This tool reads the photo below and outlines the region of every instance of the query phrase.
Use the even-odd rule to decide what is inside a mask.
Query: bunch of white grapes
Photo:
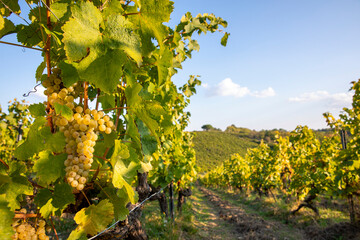
[[[33,225],[28,222],[25,222],[21,220],[20,222],[18,221],[13,223],[12,226],[15,233],[12,237],[13,240],[49,240],[49,238],[46,234],[45,225],[46,227],[46,222],[43,220],[39,220],[37,224],[33,223]],[[26,209],[22,209],[21,212],[26,213]]]
[[[52,73],[49,78],[45,79],[42,83],[42,84],[46,89],[44,92],[45,95],[50,95],[53,93],[59,93],[64,87],[64,86],[61,79],[60,74],[61,73],[60,69],[56,68],[54,68]],[[69,88],[68,87],[69,92],[73,94],[75,98],[81,96],[79,95],[83,94],[83,89],[81,85],[82,84],[74,84],[74,85]]]
[[[93,161],[93,155],[95,143],[98,138],[97,132],[99,131],[108,134],[110,134],[114,125],[110,118],[101,111],[86,109],[85,112],[81,106],[77,106],[75,109],[75,113],[70,121],[67,121],[64,117],[60,121],[60,129],[63,130],[66,140],[66,152],[68,156],[64,163],[66,167],[66,178],[68,183],[74,188],[78,190],[82,190],[89,174],[89,170]]]
[[[66,181],[74,188],[80,191],[84,189],[85,184],[87,180],[93,159],[94,147],[98,138],[98,132],[102,132],[109,135],[115,127],[109,116],[105,115],[104,112],[95,110],[84,109],[82,105],[74,103],[74,100],[81,95],[76,90],[81,83],[68,88],[62,87],[64,85],[60,81],[60,88],[52,92],[48,100],[51,107],[56,103],[68,106],[73,112],[71,119],[66,119],[65,117],[57,115],[53,115],[53,120],[55,124],[64,135],[66,139],[66,146],[65,150],[68,156],[64,163],[66,172]],[[61,80],[58,75],[55,79]],[[58,74],[58,71],[53,71],[57,74]]]

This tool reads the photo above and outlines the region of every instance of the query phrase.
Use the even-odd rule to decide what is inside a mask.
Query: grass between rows
[[[303,227],[313,224],[315,224],[321,227],[327,227],[333,224],[341,222],[349,222],[349,215],[346,203],[346,201],[342,199],[332,199],[327,196],[320,196],[316,199],[315,204],[319,211],[319,217],[309,208],[303,208],[294,215],[290,214],[291,210],[295,209],[301,202],[292,197],[288,202],[282,193],[274,193],[274,197],[270,194],[268,197],[264,196],[260,199],[257,194],[247,193],[242,193],[229,189],[210,188],[223,199],[225,199],[234,205],[244,208],[246,212],[259,215],[266,220],[276,220],[292,226]]]

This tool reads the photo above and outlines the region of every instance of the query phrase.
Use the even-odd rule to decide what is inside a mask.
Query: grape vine
[[[149,172],[149,180],[158,187],[172,181],[179,183],[178,187],[185,187],[195,180],[195,155],[192,146],[192,135],[185,132],[190,114],[184,110],[190,101],[189,97],[196,92],[195,87],[202,82],[192,75],[187,84],[179,88],[171,79],[183,62],[191,57],[194,50],[200,50],[197,41],[192,37],[194,33],[223,32],[221,44],[225,46],[229,35],[220,28],[228,26],[225,20],[210,14],[198,14],[195,18],[188,12],[174,28],[166,26],[173,8],[173,2],[166,0],[119,1],[115,0],[78,1],[70,0],[26,0],[22,1],[0,0],[0,38],[9,34],[16,34],[19,42],[25,47],[42,51],[43,61],[36,70],[35,77],[46,89],[47,102],[29,105],[29,110],[33,119],[27,131],[26,139],[20,142],[14,151],[6,156],[6,167],[2,166],[0,174],[5,183],[0,185],[0,208],[3,218],[0,228],[7,240],[16,234],[11,225],[15,212],[23,207],[24,200],[29,198],[35,202],[35,217],[25,213],[25,217],[39,222],[52,220],[51,216],[60,216],[65,211],[74,210],[77,227],[70,234],[69,239],[85,239],[103,230],[114,220],[125,220],[129,212],[127,206],[129,202],[135,204],[139,197],[133,190],[139,174]],[[15,25],[9,18],[12,14],[20,17],[25,23]],[[30,9],[27,18],[22,8],[26,4]],[[37,227],[34,222],[24,228]]]
[[[345,108],[338,121],[329,113],[324,114],[329,126],[333,128],[334,132],[320,141],[315,136],[314,132],[306,126],[299,126],[286,137],[277,137],[276,144],[271,148],[262,142],[257,148],[249,150],[244,158],[236,154],[217,168],[207,174],[202,178],[202,182],[207,185],[229,187],[227,186],[256,191],[259,195],[271,193],[271,189],[277,189],[290,196],[295,196],[303,202],[291,213],[295,213],[302,207],[309,207],[317,214],[319,214],[314,202],[317,196],[321,194],[332,196],[339,196],[348,199],[351,223],[356,223],[356,216],[353,198],[357,196],[359,191],[359,179],[360,163],[358,155],[359,149],[359,140],[357,136],[359,129],[359,112],[360,80],[351,84],[354,92],[352,108]],[[339,140],[341,131],[343,136],[343,141]],[[344,135],[348,136],[346,141]]]

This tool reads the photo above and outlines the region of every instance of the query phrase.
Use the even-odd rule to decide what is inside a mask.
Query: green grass
[[[192,239],[187,237],[196,234],[197,230],[194,226],[193,222],[194,220],[194,216],[191,211],[191,204],[187,203],[183,204],[183,208],[181,216],[175,209],[174,215],[175,220],[173,221],[169,218],[167,218],[163,215],[160,214],[159,206],[158,201],[153,201],[146,204],[142,214],[141,221],[149,238],[154,240],[161,239],[175,240],[180,239]]]
[[[243,207],[248,213],[257,214],[267,220],[274,220],[283,222],[292,226],[307,226],[312,224],[316,224],[322,227],[327,227],[335,223],[344,222],[349,222],[349,217],[347,211],[344,209],[340,210],[332,206],[337,205],[344,205],[344,200],[338,198],[330,201],[337,204],[330,204],[327,208],[320,202],[327,198],[324,196],[319,196],[316,202],[316,206],[319,211],[319,216],[316,216],[314,212],[307,208],[303,208],[293,216],[289,212],[300,204],[300,202],[293,199],[286,203],[285,198],[282,193],[274,193],[275,199],[271,196],[259,198],[256,194],[247,194],[236,192],[229,190],[218,189],[210,188],[222,198],[227,200],[232,204]]]

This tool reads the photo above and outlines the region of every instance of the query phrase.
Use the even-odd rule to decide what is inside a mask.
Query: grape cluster
[[[97,132],[100,131],[110,134],[114,125],[110,118],[100,111],[86,109],[84,112],[82,106],[77,106],[75,109],[75,113],[72,118],[65,127],[64,134],[66,138],[66,153],[68,154],[68,158],[64,163],[66,167],[66,173],[67,181],[70,185],[78,190],[82,190],[86,182],[93,159],[94,146],[98,137]],[[64,118],[60,122],[61,125],[65,124]]]
[[[54,68],[52,73],[49,78],[45,79],[42,83],[42,84],[46,89],[43,94],[51,96],[52,93],[59,93],[61,89],[62,91],[64,88],[64,86],[61,79],[60,73],[61,73],[60,69],[56,68]],[[83,92],[83,89],[81,85],[76,83],[74,85],[67,89],[75,98],[80,96]]]
[[[13,240],[49,240],[49,238],[46,234],[46,232],[45,227],[46,223],[44,220],[40,220],[37,224],[33,223],[33,225],[28,222],[18,221],[13,223],[12,226],[15,233],[12,237]],[[21,209],[21,212],[26,214],[26,209]]]
[[[59,115],[53,115],[52,118],[54,123],[64,135],[66,139],[66,146],[65,150],[68,156],[64,163],[66,172],[66,180],[71,186],[79,191],[83,189],[87,180],[93,159],[94,146],[98,137],[98,133],[102,132],[109,135],[115,127],[109,116],[105,115],[103,111],[92,110],[83,108],[82,104],[75,103],[75,100],[83,93],[83,87],[79,88],[80,84],[76,84],[68,88],[64,87],[61,81],[58,70],[54,70],[54,77],[49,78],[47,83],[43,84],[45,86],[49,86],[46,90],[49,95],[48,102],[53,109],[56,102],[57,103],[68,106],[73,112],[73,116],[69,119]],[[55,86],[60,86],[59,88]]]

